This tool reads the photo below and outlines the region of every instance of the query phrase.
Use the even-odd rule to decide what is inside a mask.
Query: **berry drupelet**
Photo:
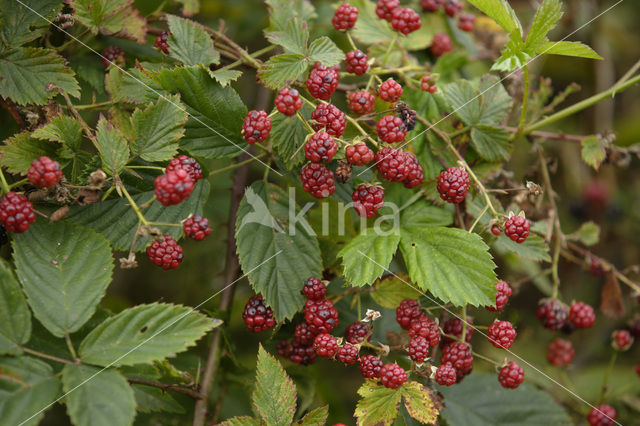
[[[499,227],[500,226],[493,224],[490,230],[493,235],[498,236],[501,234],[501,231]]]
[[[495,296],[496,302],[495,306],[487,306],[486,309],[494,312],[498,311],[502,311],[508,302],[512,294],[512,290],[508,283],[504,280],[500,280],[496,285],[496,294]]]
[[[366,73],[369,67],[368,61],[368,57],[365,53],[358,49],[346,53],[345,68],[347,72],[359,75]]]
[[[19,233],[25,232],[36,219],[33,209],[32,203],[22,194],[12,192],[8,192],[0,198],[0,223],[6,232]]]
[[[329,196],[336,191],[334,177],[332,172],[322,165],[317,163],[309,163],[301,169],[301,179],[304,191],[317,198],[324,198]]]
[[[358,9],[354,7],[347,3],[342,3],[336,10],[332,19],[332,24],[335,29],[339,31],[342,30],[347,30],[353,28],[357,20],[358,16]]]
[[[181,203],[184,200],[189,197],[193,190],[194,184],[187,171],[181,168],[177,168],[174,172],[169,171],[165,174],[157,177],[154,182],[155,189],[154,193],[159,202],[165,206],[168,206]]]
[[[278,94],[275,98],[274,102],[278,111],[283,114],[287,116],[291,116],[295,115],[298,110],[302,107],[302,101],[300,98],[299,93],[296,89],[284,88]]]
[[[185,155],[179,155],[179,156],[171,160],[169,164],[166,168],[166,172],[174,172],[178,169],[184,169],[189,175],[194,184],[203,177],[201,167],[197,161],[193,158]]]
[[[305,155],[308,160],[317,163],[326,163],[330,162],[337,151],[338,147],[334,139],[328,132],[321,131],[312,135],[305,144],[304,147]]]
[[[27,176],[28,179],[33,185],[41,187],[53,187],[59,182],[63,174],[59,163],[50,159],[48,156],[42,156],[33,161],[28,171]]]
[[[437,183],[437,189],[442,199],[450,203],[461,203],[465,197],[470,184],[468,173],[464,169],[455,167],[450,167],[440,173]]]
[[[364,184],[360,184],[351,196],[354,203],[354,207],[361,217],[372,218],[377,213],[378,209],[382,208],[384,204],[384,190],[382,187]]]
[[[245,307],[242,317],[248,330],[252,332],[262,332],[274,326],[275,322],[271,308],[265,305],[262,295],[256,295],[249,298]]]
[[[150,261],[166,270],[175,269],[182,263],[183,257],[183,251],[181,246],[169,235],[164,235],[164,240],[154,240],[152,244],[146,249],[146,253]]]
[[[362,166],[369,163],[373,160],[374,156],[374,152],[367,146],[365,142],[359,142],[355,144],[347,146],[345,150],[345,156],[349,164],[356,166]]]
[[[348,99],[349,107],[354,113],[362,115],[370,113],[374,111],[375,103],[375,99],[374,95],[367,91],[358,91],[356,92],[352,92],[348,94]]]
[[[550,343],[547,348],[546,357],[549,362],[553,365],[558,366],[565,366],[569,364],[573,359],[575,355],[575,351],[570,341],[558,338]]]
[[[319,104],[311,114],[312,128],[317,131],[322,129],[332,136],[339,137],[343,135],[346,127],[346,118],[345,114],[332,104]]]
[[[515,361],[511,361],[499,371],[498,379],[501,385],[506,388],[514,389],[518,387],[523,381],[524,377],[524,371]]]
[[[271,120],[265,111],[253,110],[248,112],[243,124],[241,133],[244,139],[250,144],[262,142],[267,139],[271,130],[272,126]]]
[[[211,230],[210,228],[208,219],[203,217],[199,215],[195,215],[186,219],[183,223],[183,230],[185,235],[195,240],[200,241],[210,234]]]

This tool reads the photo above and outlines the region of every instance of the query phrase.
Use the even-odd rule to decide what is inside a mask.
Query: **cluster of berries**
[[[190,196],[197,181],[202,178],[202,168],[194,158],[184,155],[180,155],[171,161],[165,170],[165,174],[158,176],[154,182],[156,199],[165,206],[179,204]],[[163,235],[152,242],[146,250],[147,257],[155,264],[166,270],[175,269],[183,262],[183,248],[169,235]],[[185,236],[201,241],[211,232],[208,219],[198,215],[187,217],[182,223]]]
[[[120,47],[114,46],[109,46],[103,51],[102,55],[102,61],[105,67],[108,67],[112,63],[123,65],[125,60],[125,53]]]
[[[471,14],[459,14],[462,11],[463,7],[462,3],[458,0],[421,0],[420,3],[421,7],[424,12],[436,12],[441,5],[446,15],[454,19],[459,13],[458,23],[458,28],[464,31],[473,32],[475,16]]]
[[[389,21],[393,29],[405,35],[418,30],[421,26],[420,16],[411,8],[400,8],[400,0],[379,0],[376,5],[376,13],[379,18]]]
[[[154,47],[161,50],[163,53],[167,54],[169,53],[169,49],[168,38],[170,34],[170,32],[165,30],[163,30],[160,35],[157,36],[154,43]]]

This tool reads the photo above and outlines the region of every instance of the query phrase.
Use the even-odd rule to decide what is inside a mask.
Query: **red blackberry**
[[[316,121],[312,124],[312,128],[317,131],[323,129],[332,136],[339,137],[343,135],[346,125],[346,118],[345,114],[332,104],[319,104],[311,114],[311,120]]]
[[[406,382],[408,377],[406,371],[401,367],[399,365],[394,363],[395,364],[386,364],[381,367],[380,372],[380,378],[383,385],[388,388],[395,389],[399,388],[402,384]]]
[[[187,171],[181,168],[179,168],[172,172],[168,171],[166,174],[158,176],[154,182],[155,189],[154,193],[159,202],[165,206],[178,204],[191,195],[194,184]]]
[[[489,340],[495,347],[499,348],[506,349],[510,348],[514,341],[516,337],[516,331],[511,323],[507,321],[496,321],[489,326],[487,334]]]
[[[421,317],[422,313],[418,300],[407,299],[403,299],[396,310],[396,320],[400,325],[403,329],[408,330],[410,327],[412,321]]]
[[[458,28],[463,31],[468,32],[473,32],[474,28],[475,16],[471,14],[461,14],[459,18],[458,24]]]
[[[403,185],[407,188],[412,188],[417,186],[423,182],[424,178],[424,173],[422,168],[416,156],[412,153],[407,152],[407,173],[405,178],[403,181]]]
[[[312,276],[305,282],[302,290],[302,294],[309,300],[317,301],[322,300],[325,296],[327,291],[325,283],[318,279]]]
[[[168,38],[170,33],[169,32],[169,31],[164,30],[166,31],[162,31],[160,35],[156,38],[154,43],[154,47],[160,49],[163,53],[168,54],[169,52]]]
[[[280,356],[284,358],[289,358],[293,353],[293,346],[290,341],[286,339],[282,339],[278,344],[277,347],[277,351]]]
[[[101,56],[102,61],[105,67],[108,67],[111,63],[123,65],[125,61],[125,53],[120,47],[114,46],[108,46],[103,52]]]
[[[311,331],[309,326],[305,321],[296,325],[294,331],[295,340],[303,344],[308,345],[313,344],[316,334]]]
[[[345,334],[345,340],[349,343],[354,344],[359,344],[365,341],[365,339],[368,340],[371,332],[371,327],[366,323],[359,321],[355,321],[346,327]]]
[[[358,166],[362,166],[372,161],[374,157],[373,151],[367,146],[365,142],[359,142],[355,144],[347,146],[345,150],[345,155],[347,160],[351,165]]]
[[[496,303],[495,307],[493,306],[487,306],[486,309],[493,312],[498,311],[502,311],[508,302],[510,297],[512,294],[512,290],[508,283],[504,280],[500,280],[495,286],[497,290],[495,295]]]
[[[434,36],[432,42],[430,49],[432,54],[436,57],[440,57],[453,49],[453,44],[450,38],[447,34],[443,33],[439,33]]]
[[[359,368],[363,377],[371,379],[380,377],[380,370],[385,363],[374,355],[365,355],[360,357],[359,364]]]
[[[209,222],[207,218],[203,218],[203,217],[199,215],[195,215],[186,219],[183,223],[183,230],[185,235],[196,240],[200,241],[210,234],[211,230],[209,226]]]
[[[345,68],[348,73],[352,73],[357,75],[361,75],[367,72],[369,66],[368,61],[368,57],[365,53],[358,49],[346,53]]]
[[[593,308],[589,305],[583,302],[576,302],[571,305],[569,312],[569,320],[574,325],[579,328],[588,328],[593,326],[596,320],[596,316]]]
[[[450,386],[456,383],[457,377],[456,370],[450,362],[447,362],[440,365],[437,369],[435,375],[435,380],[439,385],[446,386]]]
[[[321,333],[316,336],[313,343],[313,348],[317,355],[326,358],[333,358],[336,354],[338,347],[337,339],[333,336],[327,333]]]
[[[543,326],[548,329],[554,331],[560,330],[567,322],[568,314],[568,307],[555,299],[542,299],[539,303],[536,313],[537,318],[538,318]]]
[[[312,69],[306,82],[306,86],[312,96],[319,99],[327,101],[335,91],[338,85],[338,74],[336,70],[316,63]]]
[[[588,421],[591,426],[610,426],[616,423],[615,420],[617,415],[616,411],[612,406],[605,404],[601,404],[591,410],[587,418]]]
[[[445,321],[442,327],[443,333],[461,339],[463,330],[463,320],[456,318],[450,318],[449,320]],[[468,343],[471,341],[475,329],[468,325],[466,329],[465,341]],[[449,337],[443,336],[442,341],[443,345],[447,345],[455,341]],[[474,323],[470,318],[467,318],[467,323],[471,325]]]
[[[360,184],[351,196],[354,203],[354,207],[361,217],[372,218],[377,213],[378,209],[382,208],[384,204],[384,190],[382,187],[364,184]]]
[[[339,361],[350,365],[355,363],[358,360],[359,348],[349,343],[347,343],[342,346],[338,348],[336,356]]]
[[[500,371],[498,377],[499,382],[503,387],[508,388],[514,389],[518,387],[523,381],[524,377],[524,371],[515,361],[509,361]]]
[[[169,235],[164,235],[164,241],[156,240],[146,249],[146,253],[150,261],[166,270],[175,269],[182,263],[183,257],[183,251],[181,246]]]
[[[289,116],[295,115],[298,110],[302,107],[302,100],[300,99],[298,90],[287,88],[283,88],[278,94],[275,98],[274,102],[278,111],[283,114]]]
[[[409,157],[406,152],[393,148],[383,148],[376,152],[375,157],[375,164],[383,179],[394,182],[404,181],[406,178],[410,169],[409,161]]]
[[[504,229],[505,235],[515,242],[520,243],[525,241],[529,234],[529,230],[530,226],[529,221],[525,218],[521,216],[517,215],[518,216],[513,216],[507,219],[504,224]]]
[[[400,118],[390,115],[385,115],[377,123],[376,129],[379,139],[387,143],[401,142],[405,138],[407,131],[404,124]]]
[[[344,3],[338,7],[334,14],[332,21],[333,27],[337,30],[347,30],[353,28],[357,20],[358,16],[358,9],[352,6],[347,3]]]
[[[451,17],[454,17],[462,10],[463,6],[458,0],[447,0],[444,4],[444,10],[447,15]]]
[[[590,274],[597,277],[601,277],[605,275],[606,271],[603,266],[600,260],[596,257],[592,255],[591,254],[590,259],[591,259],[590,270],[589,269]]]
[[[398,0],[379,0],[376,5],[376,13],[379,18],[384,19],[391,22],[392,17],[392,13],[395,9],[399,7],[400,1]]]
[[[457,381],[460,381],[463,377],[471,372],[473,361],[473,356],[471,348],[468,344],[459,342],[454,342],[444,346],[440,358],[440,363],[444,364],[448,362],[455,368],[457,375]]]
[[[394,80],[390,78],[380,85],[379,90],[379,94],[380,98],[388,102],[395,103],[402,96],[403,92],[402,86]]]
[[[292,344],[292,352],[289,358],[292,362],[300,364],[305,366],[314,363],[316,358],[316,354],[312,345],[313,344],[306,345],[294,340]]]
[[[612,346],[615,350],[620,351],[624,351],[628,350],[631,346],[633,342],[633,338],[628,330],[615,330],[612,334]]]
[[[336,152],[338,147],[333,137],[326,132],[322,131],[314,134],[307,141],[304,146],[305,155],[307,159],[315,163],[327,163],[331,161]]]
[[[575,355],[575,351],[570,341],[558,338],[551,342],[547,348],[546,357],[549,362],[553,365],[558,366],[566,366],[571,362]]]
[[[462,168],[450,167],[440,173],[437,184],[437,189],[442,199],[450,203],[461,203],[465,197],[470,184],[468,173]]]
[[[321,164],[315,163],[309,163],[301,169],[301,179],[304,191],[317,198],[324,198],[329,196],[336,191],[333,173]]]
[[[13,192],[8,192],[0,198],[0,223],[7,232],[20,233],[25,232],[36,219],[33,209],[32,203],[28,201],[24,195]]]
[[[33,185],[41,187],[54,187],[62,177],[62,171],[59,163],[50,159],[48,156],[42,156],[33,161],[28,171],[27,176],[28,179]]]
[[[420,84],[421,90],[426,91],[433,94],[437,91],[437,86],[435,85],[435,81],[433,81],[432,76],[428,75],[426,75],[422,77]]]
[[[401,33],[406,35],[417,30],[421,27],[421,22],[420,17],[413,9],[409,8],[397,8],[393,10],[391,22],[392,28]]]
[[[193,158],[185,155],[181,155],[171,160],[171,161],[166,168],[166,172],[174,172],[178,169],[184,169],[189,175],[194,184],[203,177],[201,167],[197,161]]]
[[[423,315],[418,318],[413,320],[410,325],[409,330],[409,335],[413,338],[420,336],[426,338],[428,341],[430,346],[436,346],[439,344],[441,335],[440,330],[437,323],[429,318]]]
[[[495,235],[495,236],[499,236],[501,234],[501,230],[500,229],[497,225],[493,224],[491,228],[491,233]]]
[[[244,139],[250,144],[262,142],[267,139],[271,130],[272,126],[271,120],[265,111],[252,110],[248,112],[243,124],[241,133]]]
[[[356,92],[352,92],[348,94],[349,108],[355,113],[361,115],[366,114],[373,112],[375,105],[375,99],[374,95],[367,91],[360,91]]]
[[[424,337],[418,336],[410,340],[408,349],[409,357],[415,362],[419,364],[423,363],[428,357],[429,351],[429,342]]]
[[[329,333],[339,324],[338,313],[332,302],[329,300],[309,301],[306,302],[304,310],[305,320],[309,326],[311,331],[315,333]]]
[[[248,330],[252,332],[261,332],[267,330],[275,325],[275,320],[273,317],[273,313],[271,308],[265,305],[262,295],[256,295],[249,298],[245,307],[242,317]]]
[[[420,5],[424,13],[425,12],[436,12],[440,6],[444,3],[445,0],[420,0]]]

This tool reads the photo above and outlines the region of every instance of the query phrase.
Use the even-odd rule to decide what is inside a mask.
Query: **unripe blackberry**
[[[489,340],[496,348],[506,349],[510,348],[514,341],[516,337],[516,331],[511,323],[507,321],[497,321],[489,325],[487,335]]]
[[[358,359],[358,355],[359,351],[358,347],[355,346],[349,343],[345,343],[345,344],[337,349],[336,357],[339,361],[350,365],[355,363]]]
[[[324,130],[332,136],[339,137],[343,135],[346,127],[346,118],[345,114],[332,104],[319,104],[311,114],[310,118],[315,122],[312,124],[312,128],[317,131]]]
[[[102,61],[105,67],[107,67],[112,63],[122,65],[124,65],[125,59],[125,53],[120,47],[116,46],[108,46],[103,52],[101,56]]]
[[[33,209],[33,206],[23,194],[12,192],[8,192],[0,198],[0,223],[7,232],[18,233],[24,233],[36,219]]]
[[[364,184],[360,184],[351,196],[354,203],[354,207],[361,217],[372,218],[376,214],[378,210],[384,206],[384,189],[381,187]]]
[[[391,78],[389,78],[380,85],[379,90],[379,94],[380,98],[388,102],[394,103],[397,102],[402,95],[403,94],[403,90],[401,85]]]
[[[160,49],[163,53],[168,54],[169,52],[168,38],[170,34],[169,31],[164,30],[161,33],[155,40],[154,45],[154,47]]]
[[[314,363],[316,358],[316,354],[312,345],[311,344],[307,345],[294,340],[292,344],[292,352],[289,358],[292,362],[300,364],[305,366]]]
[[[333,173],[321,164],[315,163],[309,163],[301,169],[301,179],[304,191],[317,198],[324,198],[329,196],[336,191]]]
[[[174,172],[178,169],[184,169],[189,175],[194,184],[200,179],[202,178],[202,169],[198,162],[193,158],[186,155],[180,155],[173,159],[169,163],[166,168],[166,172]]]
[[[529,222],[526,218],[519,216],[513,216],[507,219],[504,224],[504,229],[505,235],[515,242],[520,243],[525,241],[529,234],[529,230],[530,226]]]
[[[447,15],[451,17],[454,17],[462,10],[463,6],[458,0],[447,0],[444,4],[444,10]]]
[[[56,185],[62,177],[63,174],[59,163],[50,159],[48,156],[42,156],[32,162],[31,166],[28,171],[27,176],[28,179],[33,185],[41,187],[52,187]]]
[[[295,115],[298,110],[302,107],[302,101],[299,96],[299,92],[295,89],[285,88],[279,92],[274,101],[275,104],[278,111],[283,114],[289,116]]]
[[[308,300],[305,305],[304,312],[305,316],[305,320],[313,333],[329,333],[339,324],[338,313],[332,302],[329,300],[324,300],[314,301]]]
[[[443,333],[461,339],[463,331],[463,321],[458,318],[450,318],[449,320],[445,321],[442,327]],[[468,325],[466,329],[465,340],[467,343],[470,342],[475,331],[476,330]],[[443,345],[447,345],[455,341],[450,338],[443,335],[442,341]],[[467,318],[467,323],[473,326],[473,322],[471,318]]]
[[[435,380],[439,385],[446,386],[450,386],[456,383],[457,379],[457,375],[455,369],[450,362],[445,362],[447,363],[442,364],[437,368],[435,376]]]
[[[293,353],[293,346],[290,341],[286,339],[281,339],[277,346],[277,351],[280,356],[284,358],[289,358]]]
[[[404,178],[403,183],[404,187],[408,188],[412,188],[417,186],[421,184],[424,179],[424,173],[422,168],[417,158],[413,153],[407,152],[407,159],[406,166],[407,170],[405,180]]]
[[[421,80],[420,84],[421,90],[426,91],[430,93],[434,93],[437,91],[437,87],[435,84],[431,75],[424,75]]]
[[[419,364],[423,363],[428,357],[429,351],[429,342],[424,337],[418,336],[410,340],[408,349],[409,357],[415,362]]]
[[[398,365],[394,363],[394,364],[384,364],[380,370],[380,378],[383,385],[388,388],[395,389],[399,388],[402,384],[406,382],[408,377],[406,372],[403,368]]]
[[[371,379],[378,378],[380,377],[380,370],[385,363],[374,355],[365,355],[360,357],[359,364],[359,368],[363,377]]]
[[[322,131],[314,134],[308,139],[304,146],[305,155],[307,159],[315,163],[327,163],[331,161],[336,152],[338,147],[333,137],[326,132]]]
[[[491,230],[490,228],[491,233],[495,235],[495,236],[499,236],[501,234],[501,230],[500,229],[496,224],[492,225]]]
[[[200,241],[210,234],[211,230],[210,228],[208,219],[198,215],[194,215],[186,219],[183,223],[183,231],[185,235],[198,241]]]
[[[372,161],[374,157],[373,151],[367,146],[365,142],[359,142],[355,144],[347,146],[345,150],[345,156],[347,160],[351,165],[358,166],[362,166]]]
[[[316,63],[312,69],[305,83],[307,88],[312,96],[318,99],[325,100],[329,100],[331,96],[335,91],[338,85],[338,74],[335,69],[326,67],[326,66]]]
[[[183,257],[183,251],[181,246],[169,235],[164,235],[164,240],[154,240],[152,244],[146,249],[146,253],[150,261],[166,270],[175,269],[182,263]]]
[[[189,197],[192,193],[194,184],[187,171],[181,168],[177,168],[174,172],[169,171],[165,174],[157,177],[154,182],[155,189],[154,193],[158,201],[165,206],[168,206],[181,203],[185,199]]]
[[[593,308],[589,305],[583,302],[576,302],[571,305],[569,312],[569,321],[574,325],[579,328],[588,328],[593,326],[596,320],[596,316]]]
[[[367,91],[360,91],[356,92],[352,92],[348,94],[349,107],[354,113],[362,115],[370,113],[374,111],[375,103],[375,99],[374,95]]]
[[[421,317],[422,313],[418,300],[407,299],[403,299],[396,310],[396,320],[400,326],[407,331],[410,327],[412,321]]]
[[[384,19],[391,22],[392,16],[393,11],[400,6],[400,0],[379,0],[376,5],[376,13],[379,18]]]
[[[346,53],[345,68],[347,72],[359,75],[366,73],[369,67],[368,61],[368,57],[365,53],[358,49]]]
[[[463,377],[471,372],[473,361],[473,356],[471,348],[468,344],[459,342],[453,342],[443,347],[439,363],[444,364],[448,362],[455,368],[457,375],[457,381],[459,382]]]
[[[493,312],[498,311],[502,311],[508,302],[512,294],[512,290],[508,283],[503,280],[499,280],[495,287],[496,287],[496,296],[495,294],[496,303],[495,307],[493,306],[487,306],[486,309]]]
[[[349,343],[354,344],[359,344],[365,341],[365,339],[368,340],[371,333],[371,327],[366,323],[360,321],[356,321],[347,326],[345,333],[345,340]]]
[[[627,351],[631,346],[633,342],[633,338],[628,330],[617,330],[612,333],[612,346],[615,350],[620,351]]]
[[[567,322],[568,316],[568,307],[559,301],[554,299],[542,299],[539,303],[536,313],[537,318],[538,318],[543,326],[548,329],[554,331],[560,330]]]
[[[566,366],[571,362],[575,355],[575,351],[570,341],[558,338],[551,342],[547,348],[546,357],[549,362],[553,365],[558,366]]]
[[[453,44],[450,38],[447,34],[443,33],[439,33],[434,36],[432,42],[430,49],[432,54],[436,57],[440,57],[453,49]]]
[[[498,377],[499,382],[503,387],[508,388],[514,389],[518,387],[523,381],[524,375],[524,371],[515,361],[511,361],[500,370]]]
[[[376,129],[379,139],[387,143],[394,143],[403,141],[406,135],[407,130],[404,124],[400,118],[390,115],[383,116],[377,123]]]
[[[253,144],[257,142],[262,142],[267,139],[271,130],[272,126],[271,120],[265,111],[252,110],[248,112],[243,124],[241,133],[243,137],[249,144]]]
[[[306,280],[303,286],[302,293],[307,299],[315,301],[322,300],[325,296],[327,291],[325,283],[317,278],[312,276]]]
[[[337,339],[333,336],[327,333],[321,333],[316,336],[313,343],[313,348],[317,355],[326,358],[333,358],[336,354],[338,347]]]
[[[245,307],[242,317],[248,330],[252,332],[262,332],[274,326],[275,322],[271,308],[265,305],[262,295],[256,295],[249,298]]]
[[[420,0],[420,5],[424,13],[425,12],[436,12],[441,5],[443,5],[445,0]]]
[[[428,340],[430,346],[436,346],[439,344],[441,335],[440,330],[437,323],[433,320],[423,315],[411,321],[409,329],[409,335],[413,338],[420,336]]]
[[[358,9],[354,7],[347,3],[342,3],[336,10],[332,19],[332,23],[333,27],[337,30],[347,30],[353,28],[357,20],[358,16]]]
[[[462,168],[450,167],[440,173],[437,184],[437,189],[442,199],[450,203],[461,203],[465,197],[470,184],[469,174]]]
[[[383,179],[393,182],[397,182],[405,180],[411,168],[409,161],[410,158],[406,152],[393,148],[383,148],[375,153],[375,166],[380,173]]]
[[[417,30],[421,27],[421,22],[420,17],[413,9],[409,8],[395,8],[392,13],[391,24],[393,29],[405,35],[406,35]]]
[[[591,410],[587,418],[590,426],[610,426],[616,423],[615,420],[617,415],[616,411],[612,406],[605,404],[601,404]]]
[[[295,340],[303,344],[308,345],[313,344],[316,334],[312,332],[309,326],[305,321],[296,325],[294,332]]]
[[[463,31],[468,32],[473,32],[474,28],[475,16],[471,14],[461,14],[459,18],[458,24],[458,28]]]

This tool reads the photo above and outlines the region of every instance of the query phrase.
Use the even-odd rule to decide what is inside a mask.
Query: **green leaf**
[[[93,34],[101,33],[107,35],[116,35],[131,39],[141,44],[145,44],[147,25],[145,20],[140,15],[138,10],[132,7],[133,0],[70,0],[69,4],[75,10],[74,17],[82,24],[90,29]]]
[[[547,35],[552,29],[556,27],[557,23],[561,18],[563,14],[562,9],[562,3],[558,0],[544,0],[537,11],[533,22],[527,36],[525,43],[525,47],[533,52],[542,44],[548,41]]]
[[[496,240],[492,246],[501,253],[511,252],[516,254],[518,258],[527,259],[535,261],[543,261],[550,262],[549,248],[546,242],[540,237],[536,235],[529,236],[523,243],[516,243],[502,233]]]
[[[503,426],[524,425],[531,426],[568,425],[572,423],[563,408],[546,393],[526,383],[521,384],[517,389],[506,389],[501,387],[494,375],[474,373],[456,386],[438,387],[439,391],[443,394],[446,404],[442,414],[447,423],[453,426],[462,425],[487,426]]]
[[[0,424],[7,425],[21,425],[34,426],[41,422],[47,408],[54,403],[60,392],[60,381],[54,376],[53,369],[46,363],[38,359],[27,357],[1,357],[0,362],[0,414]]]
[[[603,138],[594,135],[586,138],[581,141],[581,154],[583,161],[593,168],[597,171],[602,163],[606,158],[606,147],[607,145]]]
[[[603,58],[599,55],[590,47],[580,42],[557,41],[559,42],[548,42],[542,45],[537,49],[536,53],[541,54],[551,54],[585,58],[602,60]]]
[[[162,87],[172,93],[178,93],[189,114],[185,134],[179,146],[194,157],[209,158],[223,158],[234,157],[244,152],[247,145],[241,135],[242,125],[248,111],[236,91],[229,87],[223,87],[212,79],[204,68],[198,66],[170,69],[164,69],[157,75],[156,79]]]
[[[28,132],[22,132],[15,135],[4,141],[4,145],[0,146],[0,164],[12,173],[25,175],[33,162],[41,156],[47,156],[51,158],[57,158],[56,153],[61,146],[54,143],[33,139]]]
[[[167,14],[167,17],[170,33],[168,40],[169,48],[169,55],[179,61],[188,66],[201,64],[205,66],[212,64],[218,64],[220,61],[220,55],[215,48],[213,41],[210,36],[202,26],[196,22],[173,15]]]
[[[53,142],[60,142],[69,148],[74,151],[78,150],[82,141],[82,124],[76,119],[72,117],[59,115],[53,118],[50,122],[34,131],[31,136],[36,139],[47,140]]]
[[[252,396],[252,405],[256,414],[260,416],[266,425],[281,426],[289,426],[293,419],[296,408],[296,388],[293,382],[288,376],[280,364],[275,358],[265,351],[260,343],[258,354],[255,387]]]
[[[359,235],[353,238],[337,255],[342,258],[344,269],[345,280],[351,285],[360,287],[371,284],[385,272],[397,250],[400,239],[400,235],[396,232],[387,231],[382,236],[382,230],[378,228],[368,228]]]
[[[332,40],[325,36],[314,39],[309,48],[309,56],[310,62],[319,62],[328,67],[339,64],[345,57],[343,52]]]
[[[161,389],[148,386],[133,384],[131,386],[134,392],[137,408],[137,410],[144,413],[161,412],[165,412],[181,414],[185,412],[184,408],[168,393]]]
[[[62,371],[62,377],[63,389],[66,394],[67,411],[73,424],[77,426],[127,426],[133,424],[136,404],[133,391],[124,376],[114,369],[101,369],[84,365],[66,365]]]
[[[255,291],[263,295],[267,305],[271,307],[278,320],[289,319],[304,305],[305,299],[300,293],[303,283],[311,276],[321,276],[322,264],[319,245],[315,235],[302,215],[306,210],[299,212],[299,208],[280,187],[259,181],[252,184],[247,190],[239,207],[235,233],[239,258],[244,272],[248,277]],[[289,209],[296,215],[301,214],[297,221],[289,217]]]
[[[600,228],[595,222],[589,221],[590,222],[583,223],[580,227],[575,233],[571,234],[571,237],[576,239],[580,241],[587,246],[592,246],[598,243],[600,238]]]
[[[192,16],[196,14],[200,11],[200,0],[177,0],[175,1],[183,5],[182,12],[183,15],[188,16]]]
[[[509,34],[510,40],[504,47],[501,52],[501,55],[492,66],[491,70],[498,71],[511,72],[526,65],[531,61],[532,61],[534,56],[525,50],[525,48],[520,30],[516,30]]]
[[[259,71],[260,80],[269,88],[276,90],[280,89],[294,81],[307,69],[308,63],[304,55],[296,54],[282,54],[271,56]]]
[[[59,0],[42,0],[35,2],[28,2],[28,8],[14,0],[0,0],[0,51],[13,47],[18,47],[36,39],[40,37],[47,32],[49,28],[45,20],[53,20],[58,14],[63,3]]]
[[[36,318],[55,336],[62,337],[65,333],[77,331],[91,317],[111,280],[113,265],[113,259],[109,245],[105,238],[87,228],[62,222],[52,224],[36,221],[24,234],[14,234],[13,249],[17,275],[27,296],[27,300]]]
[[[381,386],[377,381],[367,379],[362,386],[358,389],[358,394],[363,398],[358,401],[354,415],[357,419],[357,426],[377,425],[382,426],[392,425],[398,413],[398,409],[401,403],[402,397],[402,393],[401,388],[397,389],[392,389]]]
[[[463,80],[447,85],[443,90],[445,99],[449,106],[464,123],[471,126],[497,126],[505,119],[511,106],[512,102],[511,98],[502,85],[498,77],[490,75],[486,75],[477,82],[471,82]]]
[[[265,34],[266,38],[273,44],[281,46],[286,53],[304,55],[306,56],[307,52],[307,47],[309,36],[308,26],[305,22],[298,18],[295,17],[290,19],[286,26],[283,30]]]
[[[146,161],[153,162],[169,160],[176,155],[178,147],[178,141],[184,134],[183,126],[187,120],[187,114],[181,105],[178,96],[161,97],[155,105],[150,105],[144,110],[136,109],[131,117],[134,133],[134,139],[131,145],[132,155],[139,156]]]
[[[319,407],[307,413],[301,420],[295,423],[304,426],[324,426],[328,417],[328,406],[324,405],[326,406]]]
[[[404,404],[410,416],[424,424],[437,424],[440,403],[439,399],[433,391],[420,383],[413,381],[405,383],[401,388]]]
[[[269,32],[283,31],[286,27],[292,18],[297,17],[303,22],[309,22],[317,16],[314,8],[309,0],[266,0],[265,2],[269,8],[269,25],[266,31]]]
[[[289,171],[305,161],[304,151],[300,147],[305,143],[307,135],[307,130],[304,124],[295,116],[289,117],[283,114],[275,114],[272,119],[272,129],[270,133],[270,137],[274,149],[278,154]],[[299,112],[305,120],[309,120],[312,112],[314,109],[305,103]]]
[[[445,302],[450,302],[458,307],[469,303],[475,306],[485,306],[491,304],[494,296],[497,277],[493,271],[496,267],[486,245],[478,234],[468,232],[455,228],[433,227],[414,227],[401,227],[400,248],[411,279],[420,289],[430,291],[434,296]]]
[[[471,144],[475,151],[484,159],[490,161],[507,160],[509,157],[510,142],[509,144],[510,134],[505,130],[498,127],[484,126],[480,125],[472,128],[470,134],[471,140]]]
[[[111,175],[118,175],[124,168],[129,159],[129,147],[123,133],[106,120],[103,116],[101,116],[96,127],[96,142],[102,162],[102,166],[105,172]]]
[[[115,102],[123,102],[142,103],[146,104],[156,102],[160,95],[166,96],[169,93],[161,87],[159,83],[152,79],[153,72],[159,72],[162,68],[158,68],[156,64],[142,63],[141,66],[144,70],[137,68],[126,70],[126,73],[115,67],[110,68],[105,78],[105,87],[111,98]]]
[[[469,0],[470,3],[491,18],[507,32],[509,33],[517,29],[522,30],[521,25],[514,11],[506,0]]]
[[[220,325],[222,321],[210,318],[189,307],[167,304],[154,303],[139,305],[125,310],[114,316],[107,319],[87,335],[80,345],[78,352],[83,362],[103,366],[118,366],[145,363],[166,358],[186,350],[210,330]]]
[[[41,106],[58,93],[56,87],[74,97],[80,97],[80,87],[74,76],[75,74],[70,68],[64,65],[65,59],[57,54],[54,50],[35,48],[19,48],[9,51],[5,56],[0,58],[0,95],[11,99],[19,105],[36,104]]]
[[[209,71],[210,76],[218,81],[222,87],[225,87],[231,83],[236,81],[242,74],[242,72],[237,70],[226,70],[221,69],[213,71]]]
[[[396,309],[403,299],[408,299],[416,300],[423,294],[414,288],[417,286],[410,286],[405,283],[410,281],[406,274],[397,274],[398,276],[390,275],[376,282],[371,293],[372,298],[381,306],[390,309]]]
[[[128,251],[135,234],[139,220],[126,199],[120,198],[83,206],[72,206],[66,220],[86,226],[98,232],[108,239],[114,250]],[[210,185],[203,179],[196,183],[190,197],[179,204],[166,207],[157,202],[153,203],[145,211],[145,216],[150,222],[177,223],[186,218],[191,214],[198,215],[203,213],[203,206],[208,197]],[[149,191],[131,196],[138,205],[148,202],[154,195],[153,191]],[[182,236],[182,229],[178,227],[171,227],[165,228],[161,227],[163,234],[170,235],[177,240]],[[143,251],[149,242],[149,238],[138,238],[134,249],[138,252]]]
[[[375,3],[367,0],[352,0],[348,2],[359,10],[358,18],[352,33],[353,37],[366,44],[383,44],[387,43],[393,38],[394,34],[389,25],[382,20],[378,18],[375,12],[376,7]]]
[[[247,416],[238,416],[231,418],[222,422],[217,426],[261,426],[262,424],[261,422],[251,417]]]
[[[27,343],[31,335],[31,314],[27,306],[26,300],[18,283],[9,265],[5,261],[0,259],[0,354],[8,354],[17,355],[22,352],[18,346]]]
[[[403,227],[416,226],[448,226],[453,224],[453,212],[442,207],[435,206],[426,201],[418,201],[408,207],[401,212],[401,223]]]

